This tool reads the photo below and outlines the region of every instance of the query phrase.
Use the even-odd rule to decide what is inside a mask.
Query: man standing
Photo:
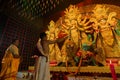
[[[37,48],[39,52],[40,57],[39,55],[37,62],[37,63],[35,67],[36,67],[35,70],[35,79],[33,80],[50,80],[50,76],[49,63],[49,44],[53,44],[57,42],[60,42],[67,38],[68,37],[62,38],[64,39],[59,39],[58,41],[58,39],[53,41],[49,40],[47,40],[46,32],[45,34],[44,32],[40,34],[40,37],[37,43]],[[35,58],[37,55],[34,55]]]

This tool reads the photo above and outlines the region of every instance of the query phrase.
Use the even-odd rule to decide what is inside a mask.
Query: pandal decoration
[[[88,9],[89,12],[83,12],[79,9],[82,9],[75,6],[76,5],[71,5],[64,11],[65,15],[59,18],[59,19],[57,22],[51,21],[49,26],[48,27],[48,31],[46,32],[49,40],[54,40],[58,38],[62,38],[68,35],[68,39],[65,40],[61,48],[60,49],[59,44],[56,43],[56,45],[50,46],[50,61],[55,60],[59,63],[62,62],[66,64],[67,69],[68,71],[68,66],[72,65],[73,66],[78,66],[77,72],[76,70],[75,73],[77,73],[81,65],[82,66],[84,62],[83,58],[84,59],[87,60],[87,65],[97,65],[101,64],[105,66],[106,64],[106,58],[120,58],[120,21],[117,17],[117,12],[113,11],[110,11],[109,7],[106,7],[106,5],[98,4],[97,4],[91,9],[90,10],[90,5]],[[79,57],[78,54],[79,53],[76,53],[80,51],[81,53]],[[92,53],[92,55],[90,54],[88,53]],[[54,60],[53,58],[54,55]],[[57,50],[57,54],[56,52]],[[52,35],[54,36],[51,36]]]

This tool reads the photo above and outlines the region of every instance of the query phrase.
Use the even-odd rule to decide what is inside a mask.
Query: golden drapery
[[[11,52],[10,51],[6,51],[2,61],[2,68],[0,74],[0,80],[16,80],[16,74],[17,74],[20,61],[20,58],[14,58]]]

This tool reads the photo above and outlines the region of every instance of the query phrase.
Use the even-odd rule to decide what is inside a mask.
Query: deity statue
[[[48,31],[46,32],[48,35],[48,39],[53,40],[57,38],[62,38],[67,35],[69,36],[63,43],[62,47],[60,48],[57,43],[55,44],[50,45],[50,59],[53,60],[57,58],[58,61],[63,61],[61,62],[72,61],[69,63],[73,62],[73,64],[70,64],[74,66],[74,58],[73,58],[77,53],[77,49],[78,51],[80,50],[82,54],[82,56],[86,55],[87,52],[89,52],[87,48],[92,46],[94,48],[93,51],[95,50],[97,54],[94,54],[94,52],[92,52],[96,61],[104,65],[106,64],[105,62],[106,58],[120,58],[120,21],[117,17],[117,13],[115,12],[110,12],[108,8],[104,5],[99,5],[96,5],[92,11],[93,12],[87,12],[81,13],[77,6],[71,5],[64,11],[65,15],[59,18],[59,19],[56,23],[53,21],[51,21],[49,26],[48,27]],[[57,55],[56,53],[57,51]]]
[[[74,45],[75,49],[78,49],[79,45],[79,33],[77,27],[76,29],[77,25],[77,16],[79,13],[79,12],[78,8],[73,5],[71,5],[66,9],[65,14],[66,15],[62,18],[61,23],[62,30],[68,34],[69,36],[69,37],[64,43],[61,49],[61,53],[66,55],[66,59],[65,57],[64,62],[68,59],[70,59],[74,56],[69,56],[69,54],[73,55],[73,52],[71,52],[71,48],[67,48],[69,47],[65,46],[69,44],[69,42],[74,43],[75,47]]]
[[[107,8],[103,5],[97,4],[99,5],[96,5],[94,9],[91,11],[94,13],[94,17],[98,20],[102,19],[103,18],[107,18],[108,16],[107,17],[108,13],[107,13],[109,9],[110,8]]]
[[[50,44],[49,46],[50,52],[49,53],[50,57],[50,61],[55,61],[60,62],[62,60],[61,53],[60,49],[59,48],[57,43],[53,43],[55,44]],[[48,40],[54,40],[58,38],[57,34],[58,36],[58,31],[59,31],[55,25],[55,22],[52,20],[51,19],[49,26],[48,27],[48,31],[46,31],[47,36]]]
[[[79,36],[81,40],[80,43],[81,41],[81,45],[87,44],[90,45],[92,44],[92,36],[93,30],[91,25],[88,24],[92,23],[90,21],[90,15],[87,14],[89,13],[85,13],[84,16],[81,14],[78,15],[77,20],[78,25],[77,26],[78,31],[79,29],[80,34],[79,35],[81,36]]]
[[[77,17],[77,16],[79,13],[78,7],[73,6],[75,5],[71,5],[67,8],[69,9],[66,9],[65,14],[64,22],[66,23],[61,25],[65,27],[66,27],[67,30],[71,38],[75,43],[78,47],[78,38],[79,36],[78,31],[76,27],[77,27],[77,19],[76,21]]]
[[[104,52],[104,56],[107,58],[111,58],[120,57],[120,50],[118,44],[119,42],[118,38],[119,40],[118,36],[115,31],[115,27],[117,26],[117,19],[115,18],[116,16],[116,12],[109,12],[107,7],[106,9],[105,6],[101,5],[96,5],[96,6],[93,11],[94,19],[93,17],[91,21],[93,20],[96,28],[92,28],[97,30],[97,38],[98,36],[97,40],[97,44],[96,42],[97,47],[101,47],[102,48]],[[101,12],[100,14],[98,13]]]

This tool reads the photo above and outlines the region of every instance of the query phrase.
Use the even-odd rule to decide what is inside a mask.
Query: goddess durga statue
[[[75,58],[78,51],[82,52],[82,55],[86,56],[88,50],[89,51],[92,45],[93,51],[91,51],[95,56],[94,55],[95,60],[99,62],[104,65],[106,64],[105,61],[106,58],[120,58],[120,21],[117,17],[117,13],[115,12],[110,12],[108,7],[107,9],[104,5],[96,5],[93,10],[92,10],[90,14],[86,12],[82,13],[83,12],[80,12],[79,8],[73,5],[70,5],[65,11],[65,15],[60,18],[57,22],[50,23],[50,26],[47,28],[49,29],[47,33],[49,32],[48,36],[49,38],[47,39],[56,38],[63,38],[61,37],[63,36],[59,37],[62,31],[62,36],[64,33],[64,35],[68,34],[69,36],[70,37],[66,40],[65,40],[64,44],[63,44],[61,49],[58,47],[56,48],[59,53],[55,55],[60,55],[63,57],[59,58],[64,62],[67,60],[68,61],[74,61],[76,60],[71,60],[69,59],[74,59],[74,56]],[[94,54],[94,50],[97,50],[97,54]],[[72,45],[72,49],[70,49],[70,44]],[[50,27],[52,23],[54,27]],[[51,55],[52,58],[54,55]],[[50,47],[54,47],[56,46],[52,46]],[[49,36],[52,35],[54,36]],[[52,29],[52,33],[51,31]],[[74,49],[73,47],[74,45]],[[56,45],[57,47],[57,44]],[[74,51],[71,51],[72,50]],[[99,51],[100,50],[102,51]]]

